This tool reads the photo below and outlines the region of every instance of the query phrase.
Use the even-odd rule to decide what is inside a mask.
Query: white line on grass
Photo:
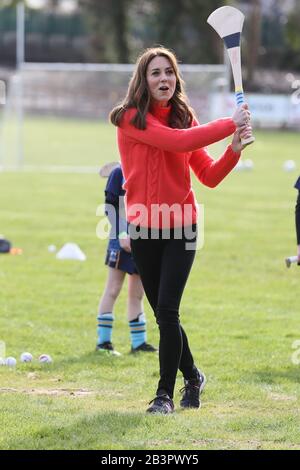
[[[18,167],[14,166],[10,166],[0,167],[0,172],[16,172],[37,173],[35,172],[42,173],[66,173],[89,174],[98,174],[100,166],[99,167],[81,166],[53,166],[23,165],[25,166]]]

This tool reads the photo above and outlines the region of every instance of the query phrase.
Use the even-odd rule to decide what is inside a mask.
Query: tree
[[[91,26],[93,32],[92,45],[95,51],[95,58],[102,60],[110,57],[121,63],[127,63],[129,59],[128,32],[128,21],[127,14],[130,0],[80,0],[80,3],[89,17]]]
[[[2,8],[11,7],[15,7],[20,0],[2,0],[0,4],[1,9]]]
[[[208,16],[216,9],[229,3],[231,1],[223,0],[186,0],[187,8],[187,13],[191,27],[194,33],[194,42],[191,53],[191,61],[201,63],[219,63],[224,61],[224,48],[223,43],[218,36],[207,23]]]
[[[118,52],[118,56],[119,62],[124,63],[129,62],[129,49],[127,35],[127,23],[128,0],[111,0],[111,7],[112,5],[111,16],[112,22],[114,29],[114,37],[116,49]]]
[[[162,44],[166,47],[175,48],[178,44],[182,43],[182,18],[184,14],[185,10],[185,0],[174,0],[171,2],[160,0],[154,0],[154,7],[155,11],[154,18],[156,27],[156,31],[157,43]]]
[[[252,7],[250,11],[249,20],[246,37],[247,39],[246,54],[246,62],[245,60],[247,87],[250,88],[254,78],[254,73],[258,63],[260,44],[261,46],[261,35],[262,13],[262,9],[261,0],[252,0]]]
[[[296,62],[297,66],[300,67],[300,33],[299,29],[300,19],[300,4],[297,3],[294,10],[289,14],[288,21],[286,25],[286,29],[287,41],[289,45],[294,53],[295,57],[297,57]]]
[[[206,20],[210,13],[215,9],[227,3],[223,0],[174,0],[170,2],[163,0],[153,0],[155,7],[155,21],[158,41],[165,46],[175,50],[182,61],[189,63],[213,63],[223,61],[223,46],[220,40],[207,24]],[[214,47],[206,47],[213,42]]]

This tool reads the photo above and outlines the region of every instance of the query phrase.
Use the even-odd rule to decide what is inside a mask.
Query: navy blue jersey
[[[127,231],[127,224],[125,216],[125,212],[124,199],[125,191],[122,187],[124,182],[124,178],[121,166],[114,169],[110,174],[106,185],[105,192],[106,215],[107,215],[111,225],[109,248],[114,249],[120,249],[118,238],[120,232]]]
[[[122,187],[124,180],[123,172],[122,171],[121,166],[119,166],[112,171],[109,176],[108,179],[105,190],[105,202],[107,203],[120,204],[118,199],[121,195],[121,197],[125,195],[125,191]]]
[[[298,178],[294,186],[294,187],[300,191],[300,177],[298,177]]]

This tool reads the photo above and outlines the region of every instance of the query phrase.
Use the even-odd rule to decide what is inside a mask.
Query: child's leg
[[[143,312],[143,298],[144,292],[140,276],[136,274],[131,274],[133,275],[128,275],[128,298],[127,302],[128,312],[128,320],[129,322],[137,318],[139,314]]]
[[[146,319],[143,310],[143,298],[144,292],[140,276],[136,274],[128,275],[128,317],[130,332],[131,340],[132,352],[138,351],[142,351],[153,352],[157,350],[152,346],[146,342],[147,338],[146,329]]]
[[[112,334],[112,329],[114,317],[113,316],[113,308],[115,303],[122,288],[123,283],[125,278],[125,273],[119,270],[114,268],[108,267],[108,277],[105,289],[99,304],[98,315],[97,319],[98,321],[97,336],[98,334],[98,345],[108,342],[111,342]]]

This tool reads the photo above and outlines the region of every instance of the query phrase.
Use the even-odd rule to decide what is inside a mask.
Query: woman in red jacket
[[[182,372],[184,379],[183,395],[180,404],[182,408],[200,408],[199,396],[205,384],[205,376],[195,365],[185,333],[179,321],[179,307],[184,288],[195,256],[197,229],[197,219],[196,200],[191,186],[190,167],[201,182],[210,187],[214,187],[222,181],[238,162],[242,148],[241,138],[251,135],[250,116],[247,104],[238,109],[231,118],[221,119],[199,126],[192,109],[188,106],[176,59],[173,53],[162,47],[147,49],[139,58],[124,101],[111,112],[110,118],[112,123],[117,126],[118,143],[125,180],[127,220],[129,224],[132,253],[143,283],[145,293],[154,312],[160,333],[159,355],[160,375],[156,396],[147,411],[167,414],[174,411],[173,394],[178,369]],[[218,160],[212,160],[205,146],[223,139],[233,133],[232,142]]]

